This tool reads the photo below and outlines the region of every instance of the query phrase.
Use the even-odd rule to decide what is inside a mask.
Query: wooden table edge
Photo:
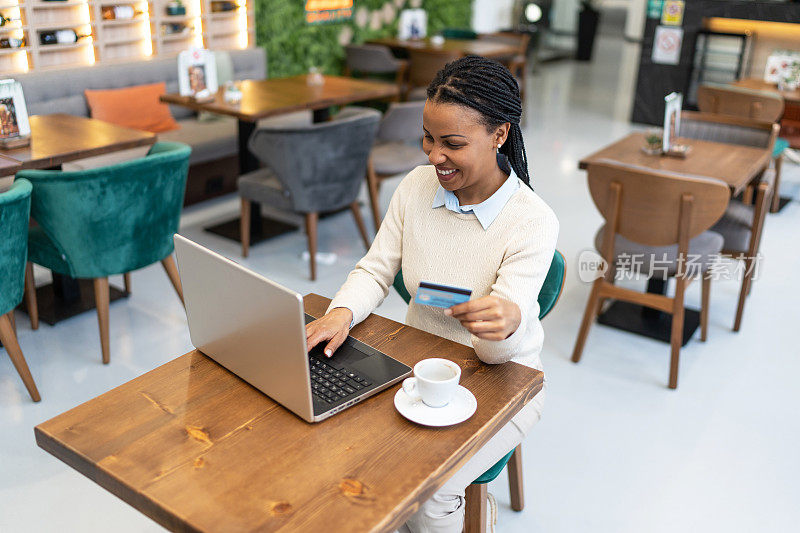
[[[34,431],[37,446],[66,464],[135,509],[171,531],[177,530],[197,532],[204,531],[192,524],[191,520],[143,495],[139,490],[119,479],[73,448],[59,441],[44,427],[51,421],[81,407],[86,402],[82,403],[35,426]],[[403,512],[392,512],[374,527],[372,532],[388,532],[397,530],[419,508],[420,504],[430,498],[449,478],[442,478],[438,473],[452,469],[453,474],[460,468],[531,400],[543,389],[543,372],[537,370],[537,378],[531,388],[520,390],[504,410],[498,413],[487,422],[488,428],[466,442],[445,460],[442,465],[419,485],[397,508]],[[197,354],[208,357],[196,348],[132,379],[139,379],[181,359]],[[87,401],[92,401],[111,393],[126,383],[124,383]],[[380,317],[405,327],[414,328],[384,317]],[[310,292],[304,297],[313,296],[325,298]],[[512,361],[503,364],[520,364]],[[359,338],[358,331],[353,337]]]

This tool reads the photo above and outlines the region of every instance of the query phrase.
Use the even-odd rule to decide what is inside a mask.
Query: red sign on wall
[[[353,6],[353,0],[306,0],[305,9],[306,21],[310,24],[322,23],[340,21],[352,18]]]

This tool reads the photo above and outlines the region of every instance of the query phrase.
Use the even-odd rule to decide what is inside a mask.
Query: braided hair
[[[507,122],[511,124],[507,141],[500,149],[500,153],[504,155],[518,177],[532,189],[528,172],[527,159],[519,124],[522,112],[522,107],[518,83],[508,69],[496,61],[477,56],[467,56],[449,63],[437,73],[434,79],[427,88],[427,98],[431,101],[464,105],[478,111],[482,116],[485,124],[490,131]]]

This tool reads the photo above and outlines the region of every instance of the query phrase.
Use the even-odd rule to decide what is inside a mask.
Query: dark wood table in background
[[[423,358],[444,356],[462,367],[461,383],[477,397],[477,411],[469,420],[449,428],[429,428],[409,422],[396,411],[392,401],[399,384],[318,424],[306,423],[199,352],[193,351],[34,428],[38,445],[168,529],[175,531],[394,531],[542,388],[543,373],[513,362],[489,366],[479,361],[471,348],[373,314],[352,330],[353,336],[412,366]],[[321,317],[330,301],[313,293],[305,297],[306,313]]]
[[[142,146],[153,145],[156,141],[156,134],[123,127],[95,119],[65,114],[51,114],[30,116],[31,140],[30,146],[6,150],[0,148],[0,156],[19,162],[22,169],[45,169],[58,168],[62,163]]]
[[[509,44],[487,40],[477,39],[473,40],[447,39],[440,45],[433,44],[429,38],[416,40],[403,40],[396,38],[381,38],[366,41],[371,44],[379,44],[390,47],[393,51],[421,50],[432,52],[452,52],[459,53],[464,56],[475,55],[489,58],[508,57],[513,56],[519,53],[519,47]]]
[[[132,148],[155,144],[157,137],[152,133],[130,129],[95,119],[66,114],[52,114],[30,116],[31,141],[29,146],[6,150],[0,149],[0,159],[12,161],[17,164],[15,171],[27,169],[58,169],[63,163]],[[53,283],[36,288],[40,319],[51,325],[75,315],[95,308],[92,284],[90,280],[79,281],[67,276],[53,273]],[[110,286],[110,301],[126,297],[126,291]],[[24,307],[19,309],[26,312]]]
[[[678,143],[691,146],[691,151],[686,158],[680,158],[646,154],[641,149],[645,144],[645,133],[632,133],[620,140],[580,160],[579,168],[585,170],[591,162],[609,161],[692,176],[716,179],[727,184],[733,196],[738,195],[769,166],[772,154],[770,150],[759,148],[691,139],[677,139]],[[669,343],[672,315],[627,302],[614,302],[597,318],[599,323],[642,335]],[[689,341],[699,324],[699,311],[686,308],[684,317],[683,346]],[[648,292],[664,294],[666,290],[666,281],[651,279],[648,283]]]
[[[247,80],[240,83],[242,94],[241,102],[234,104],[226,103],[223,97],[224,90],[220,89],[212,102],[197,102],[194,98],[173,94],[161,95],[162,102],[186,107],[198,111],[206,111],[238,118],[238,138],[240,175],[259,168],[259,162],[249,151],[247,144],[256,127],[258,120],[304,110],[312,110],[314,123],[329,120],[331,107],[373,100],[399,97],[399,88],[394,84],[337,76],[323,76],[324,83],[320,85],[308,85],[308,74],[293,77],[262,80]],[[274,225],[272,221],[266,226],[257,203],[251,205],[251,245],[294,227],[283,224]],[[239,242],[240,222],[236,219],[205,229]]]
[[[781,95],[786,103],[791,105],[800,106],[800,89],[796,89],[792,91],[779,90],[776,84],[770,83],[758,78],[747,78],[730,83],[735,86],[762,91],[769,91]]]

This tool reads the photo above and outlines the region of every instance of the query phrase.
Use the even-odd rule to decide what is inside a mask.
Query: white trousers
[[[475,480],[523,441],[525,434],[513,420],[503,427],[459,470],[399,529],[397,533],[461,533],[464,525],[465,511],[465,490]],[[544,389],[515,416],[522,425],[530,428],[540,419],[545,397]]]

